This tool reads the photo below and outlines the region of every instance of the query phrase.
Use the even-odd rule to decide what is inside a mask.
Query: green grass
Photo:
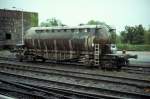
[[[150,51],[150,45],[138,45],[124,44],[117,44],[117,46],[118,50],[122,50],[135,51]]]

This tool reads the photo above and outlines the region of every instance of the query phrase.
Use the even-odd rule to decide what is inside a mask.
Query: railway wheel
[[[44,58],[41,59],[43,63],[44,62],[47,60]]]
[[[23,62],[23,58],[19,58],[19,62]]]
[[[113,68],[113,63],[110,61],[106,61],[101,64],[101,69],[104,70],[112,70]]]
[[[34,62],[36,62],[36,57],[33,57],[32,60]]]

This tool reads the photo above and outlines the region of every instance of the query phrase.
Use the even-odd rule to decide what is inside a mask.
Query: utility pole
[[[22,10],[22,45],[24,45],[24,20],[23,9]]]

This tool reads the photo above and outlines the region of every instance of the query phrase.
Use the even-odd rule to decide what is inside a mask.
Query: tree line
[[[117,43],[120,43],[127,44],[125,43],[130,44],[150,44],[150,26],[148,30],[147,30],[140,24],[141,25],[131,26],[125,26],[125,30],[120,32],[120,37],[118,34],[117,36],[116,40],[117,38]]]
[[[113,42],[116,41],[116,43],[121,44],[137,44],[135,45],[140,44],[150,44],[150,26],[148,30],[146,30],[140,23],[139,25],[133,26],[125,26],[125,29],[119,33],[115,34],[113,32],[112,36],[111,34]],[[65,26],[65,24],[64,24],[59,20],[55,18],[50,18],[52,19],[48,19],[44,22],[41,22],[40,26],[46,26],[44,27],[55,26]],[[95,20],[91,20],[86,23],[84,24],[91,25],[108,25],[104,22],[102,22]],[[83,25],[83,23],[82,23],[78,25]]]

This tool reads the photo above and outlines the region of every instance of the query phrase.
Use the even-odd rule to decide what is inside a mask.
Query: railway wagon
[[[131,55],[121,54],[112,53],[111,48],[112,41],[111,36],[115,29],[113,29],[106,25],[85,25],[81,26],[77,26],[71,27],[67,26],[47,27],[33,27],[29,29],[26,33],[24,37],[24,44],[20,46],[18,46],[17,52],[18,52],[17,56],[21,62],[24,59],[34,60],[41,59],[42,61],[49,60],[55,61],[58,62],[71,62],[80,63],[87,66],[99,66],[103,68],[110,68],[114,67],[121,68],[121,66],[127,65],[128,59],[129,58],[135,58],[137,57]]]

